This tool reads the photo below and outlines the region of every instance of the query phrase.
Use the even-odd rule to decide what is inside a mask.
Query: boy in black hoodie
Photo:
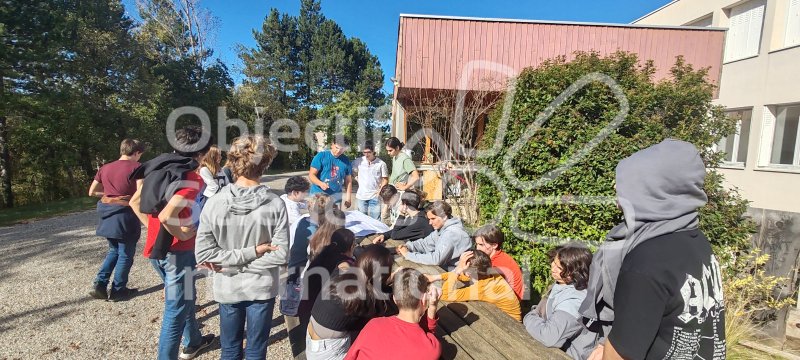
[[[180,354],[180,359],[192,359],[204,348],[208,347],[215,339],[213,333],[202,337],[195,315],[195,298],[194,275],[196,264],[194,250],[196,229],[191,220],[191,208],[197,195],[203,191],[204,182],[198,173],[199,161],[205,154],[213,140],[198,126],[190,126],[176,131],[175,152],[162,154],[143,164],[131,177],[145,179],[129,202],[141,221],[147,226],[147,238],[143,255],[148,257],[165,285],[165,306],[159,340],[158,359],[175,359],[179,357],[179,347],[183,336],[183,349]]]

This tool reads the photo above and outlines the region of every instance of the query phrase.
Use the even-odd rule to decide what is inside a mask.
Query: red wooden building
[[[576,51],[595,51],[604,56],[619,50],[636,53],[641,61],[652,60],[657,69],[656,80],[668,76],[677,56],[682,55],[686,61],[697,68],[708,67],[710,80],[719,82],[722,63],[725,29],[702,27],[685,27],[556,22],[524,20],[473,18],[401,14],[400,19],[395,71],[392,133],[402,140],[407,139],[408,125],[406,110],[414,104],[412,97],[458,90],[486,90],[486,78],[504,79],[517,74],[525,68],[537,66],[547,59],[563,56],[570,60]]]

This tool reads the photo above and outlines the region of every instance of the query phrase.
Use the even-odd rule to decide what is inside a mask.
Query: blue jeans
[[[181,340],[184,347],[199,345],[202,341],[202,336],[199,330],[199,325],[195,316],[195,306],[196,294],[194,277],[196,261],[194,251],[184,251],[180,252],[169,252],[164,260],[151,260],[159,276],[163,277],[165,288],[165,303],[158,349],[158,359],[170,360],[177,359]]]
[[[118,291],[126,287],[128,281],[129,273],[134,261],[137,241],[129,241],[127,242],[116,239],[107,238],[109,249],[104,261],[94,281],[95,285],[107,286],[113,271],[114,275],[112,287],[112,291]]]
[[[266,359],[268,343],[271,327],[275,298],[267,300],[255,301],[245,301],[233,304],[219,304],[221,356],[221,360],[240,360],[244,357],[248,360]],[[242,347],[245,330],[247,339],[245,352]]]
[[[381,214],[381,208],[380,203],[378,197],[368,200],[356,199],[357,206],[359,211],[377,220],[380,220]]]

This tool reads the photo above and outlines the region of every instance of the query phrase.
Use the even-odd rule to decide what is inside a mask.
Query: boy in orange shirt
[[[518,297],[505,279],[491,268],[491,261],[488,255],[481,251],[463,253],[454,271],[437,275],[426,275],[431,282],[439,280],[443,280],[441,300],[450,301],[483,301],[492,303],[517,321],[521,321],[521,310]],[[456,281],[467,282],[471,285],[456,289]]]

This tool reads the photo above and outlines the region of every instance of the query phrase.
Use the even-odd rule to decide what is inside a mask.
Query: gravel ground
[[[95,236],[96,216],[94,210],[75,214],[0,228],[0,359],[151,359],[156,357],[163,307],[163,285],[147,260],[141,256],[144,239],[144,231],[130,275],[129,286],[139,288],[139,294],[130,300],[116,303],[92,299],[88,294],[93,280],[107,250],[106,239]],[[198,298],[196,303],[198,307],[197,317],[201,324],[201,332],[219,334],[218,307],[210,294],[211,278],[197,279]],[[276,307],[273,317],[268,359],[291,359],[291,354],[284,322]],[[286,178],[295,174],[283,174],[263,179],[273,189],[282,189]],[[200,355],[197,359],[215,359],[221,356],[217,340],[210,350]]]

